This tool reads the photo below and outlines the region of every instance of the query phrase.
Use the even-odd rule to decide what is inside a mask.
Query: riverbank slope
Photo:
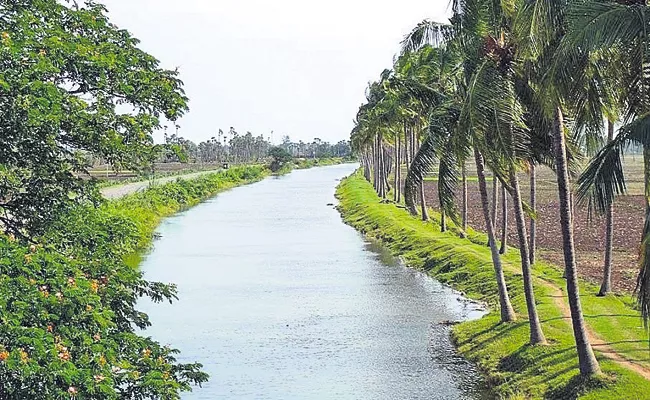
[[[419,218],[410,216],[406,210],[392,203],[382,203],[371,186],[358,172],[341,182],[336,194],[340,201],[339,209],[346,222],[368,236],[382,241],[394,254],[402,256],[409,266],[423,270],[437,279],[465,293],[469,298],[487,303],[492,312],[480,320],[461,323],[453,328],[453,337],[461,354],[477,363],[497,396],[508,399],[650,399],[650,381],[618,362],[606,357],[607,349],[612,348],[628,357],[639,356],[635,349],[646,347],[648,343],[638,340],[615,340],[624,334],[637,339],[643,335],[642,323],[626,299],[614,297],[596,298],[587,284],[582,284],[583,304],[589,325],[608,342],[605,347],[594,346],[605,377],[586,382],[579,378],[578,363],[570,323],[558,299],[563,297],[561,275],[551,266],[540,264],[535,265],[535,288],[540,316],[549,346],[528,346],[528,324],[525,318],[525,304],[517,251],[513,250],[503,259],[506,279],[514,306],[520,317],[516,323],[500,324],[496,295],[497,291],[489,250],[485,245],[485,235],[471,231],[468,239],[461,239],[452,231],[442,234],[437,227],[438,214],[431,212],[432,222],[422,222]],[[633,350],[616,346],[631,346],[634,341]]]

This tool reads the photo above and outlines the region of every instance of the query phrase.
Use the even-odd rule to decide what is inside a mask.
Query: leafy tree
[[[280,170],[286,163],[290,162],[294,159],[288,151],[281,147],[277,146],[271,148],[268,153],[268,156],[272,157],[272,160],[270,166],[271,171],[276,172]]]
[[[116,167],[137,168],[149,160],[153,131],[160,127],[160,117],[175,120],[187,110],[186,100],[177,72],[161,69],[158,60],[138,48],[138,40],[109,21],[104,7],[91,0],[64,4],[55,0],[2,0],[0,5],[0,148],[0,221],[4,229],[18,235],[32,235],[43,231],[47,223],[81,200],[97,201],[97,192],[80,177],[86,172],[87,165],[84,153],[89,152],[101,157]]]

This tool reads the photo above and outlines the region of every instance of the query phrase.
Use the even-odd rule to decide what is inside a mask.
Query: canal
[[[178,284],[180,300],[173,305],[142,303],[141,308],[150,315],[153,325],[145,334],[182,351],[181,361],[202,363],[211,377],[209,384],[183,395],[184,399],[486,399],[478,371],[455,352],[445,321],[481,317],[482,310],[424,274],[404,267],[378,244],[370,242],[352,228],[344,224],[335,208],[334,190],[339,180],[353,172],[356,165],[341,165],[299,171],[228,191],[192,209],[165,220],[157,231],[160,238],[142,264],[147,279]]]

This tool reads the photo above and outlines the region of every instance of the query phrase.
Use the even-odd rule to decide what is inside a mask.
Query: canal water
[[[142,265],[148,280],[178,283],[180,300],[173,305],[142,303],[141,308],[150,315],[153,325],[146,334],[183,351],[179,361],[202,363],[211,377],[209,384],[183,395],[183,399],[486,399],[479,374],[474,367],[457,355],[449,338],[449,328],[441,322],[480,317],[482,311],[436,281],[421,273],[404,267],[379,245],[366,240],[352,228],[344,224],[331,204],[335,203],[334,192],[339,180],[353,172],[356,165],[341,165],[299,171],[228,191],[188,211],[165,220],[158,230],[161,237]]]

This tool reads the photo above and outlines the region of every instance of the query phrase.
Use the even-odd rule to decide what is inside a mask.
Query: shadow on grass
[[[564,385],[549,391],[544,395],[545,399],[554,400],[571,400],[576,399],[581,395],[591,390],[602,388],[606,387],[613,382],[613,379],[603,376],[585,378],[579,375],[577,375],[572,378]]]
[[[500,323],[493,324],[489,327],[475,334],[473,338],[478,340],[471,340],[471,347],[469,351],[473,352],[490,344],[496,341],[502,337],[510,333],[511,331],[528,325],[528,321],[519,321],[521,322],[508,323],[498,322]],[[479,339],[478,338],[487,334],[491,334],[487,338]]]
[[[543,367],[544,368],[552,369],[553,366],[562,364],[574,357],[573,348],[569,347],[560,348],[549,352],[547,351],[548,347],[543,347],[539,346],[535,347],[526,344],[513,353],[505,357],[499,362],[498,369],[502,371],[519,373],[527,369],[532,369],[536,370]],[[559,371],[554,377],[565,373],[565,371]],[[567,370],[569,371],[575,369],[573,366]]]
[[[584,315],[585,318],[596,319],[594,318],[605,317],[629,317],[640,318],[642,317],[638,314],[599,314],[595,315]]]

